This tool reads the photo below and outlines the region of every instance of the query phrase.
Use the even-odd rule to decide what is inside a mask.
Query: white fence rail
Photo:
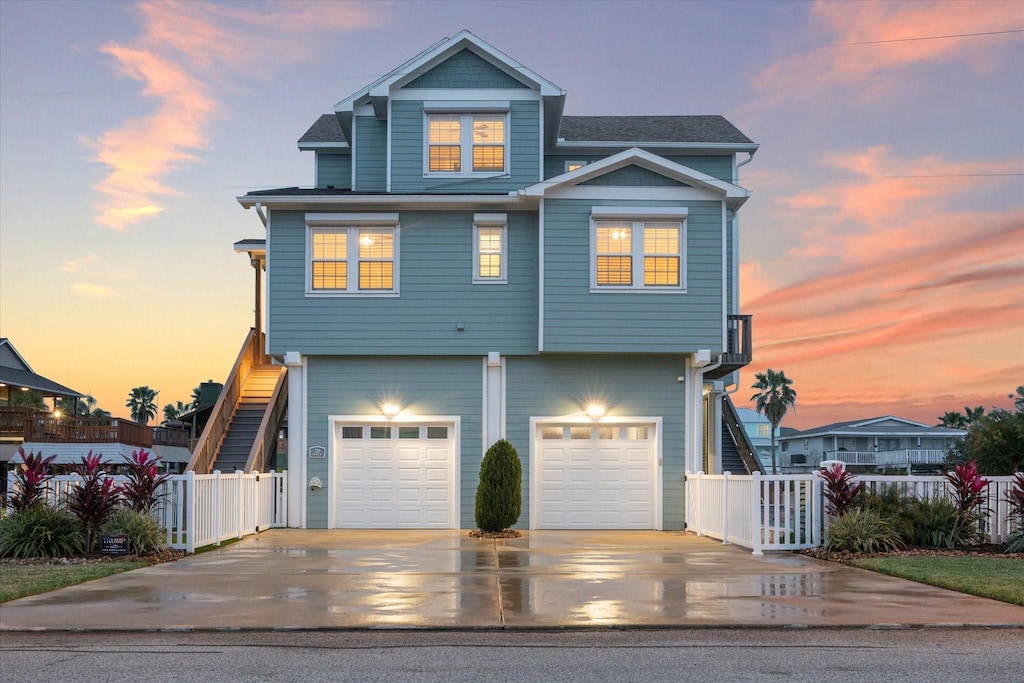
[[[758,556],[765,550],[793,550],[820,546],[824,541],[828,520],[824,513],[823,484],[819,474],[760,475],[707,475],[699,472],[686,474],[685,490],[687,530],[749,548]],[[893,486],[902,496],[923,498],[952,497],[943,476],[903,476],[857,475],[856,481],[863,482],[867,491],[879,493]],[[1007,494],[1012,487],[1013,476],[989,477],[986,506],[987,517],[982,526],[989,543],[1003,543],[1015,529],[1015,521],[1010,519]]]
[[[947,453],[940,449],[901,449],[892,451],[827,451],[826,459],[837,460],[854,465],[897,466],[915,464],[940,464],[944,462]]]
[[[166,530],[168,546],[192,553],[197,548],[252,534],[268,528],[287,526],[287,473],[218,473],[198,475],[190,471],[169,478],[160,491],[161,499],[153,513],[154,519]],[[64,507],[70,493],[81,479],[78,475],[53,476],[47,483],[45,502],[52,507]],[[13,492],[17,484],[12,471],[8,479],[8,492]],[[125,476],[112,476],[119,484],[127,480]]]

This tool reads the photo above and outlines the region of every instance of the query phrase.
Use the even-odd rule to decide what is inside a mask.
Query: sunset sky
[[[770,366],[793,378],[799,402],[783,425],[804,428],[838,420],[893,414],[930,423],[947,410],[1011,404],[1006,395],[1024,381],[1024,3],[513,2],[237,3],[27,2],[0,0],[0,328],[38,373],[97,398],[100,406],[123,417],[130,387],[146,384],[159,391],[159,405],[187,398],[200,381],[223,381],[252,322],[253,270],[232,242],[265,234],[255,213],[241,209],[234,198],[252,189],[313,184],[313,155],[297,152],[296,139],[339,101],[444,37],[466,28],[567,91],[566,115],[723,114],[762,147],[740,175],[753,197],[741,211],[742,312],[754,314],[755,363],[743,373],[735,401],[746,406],[754,373]]]

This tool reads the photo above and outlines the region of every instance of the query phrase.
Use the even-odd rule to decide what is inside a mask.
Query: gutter
[[[235,198],[244,209],[264,206],[268,208],[279,207],[285,208],[307,206],[376,204],[440,206],[452,204],[472,204],[484,206],[506,206],[528,201],[528,197],[512,192],[506,195],[396,195],[383,193],[376,195],[310,195],[306,196],[290,195],[268,195],[252,196],[246,195]]]

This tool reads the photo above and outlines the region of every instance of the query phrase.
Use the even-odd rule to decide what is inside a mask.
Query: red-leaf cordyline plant
[[[109,516],[118,506],[120,502],[119,489],[112,478],[108,477],[101,469],[101,454],[94,455],[91,450],[87,456],[82,456],[81,463],[74,466],[75,472],[83,478],[70,493],[68,500],[68,509],[77,516],[83,528],[87,551],[92,552],[98,540],[100,528]]]
[[[22,511],[44,502],[44,497],[47,482],[54,476],[48,472],[48,466],[54,460],[56,456],[43,457],[42,453],[35,454],[26,452],[20,447],[18,452],[23,464],[15,466],[14,473],[17,484],[15,491],[10,495],[10,505],[14,511]]]
[[[957,516],[952,535],[953,539],[965,539],[964,545],[970,545],[980,539],[980,534],[964,534],[963,531],[974,527],[980,529],[983,521],[983,512],[981,508],[985,503],[986,498],[984,493],[990,482],[981,476],[978,470],[976,461],[972,460],[956,466],[944,475],[953,496],[953,501],[957,509]]]
[[[856,499],[864,486],[862,482],[855,482],[855,476],[840,463],[836,463],[829,468],[821,471],[820,475],[824,480],[824,495],[828,503],[828,512],[836,517],[840,517],[856,507]]]
[[[121,486],[121,495],[127,507],[138,512],[149,513],[156,507],[162,497],[166,494],[160,490],[164,484],[173,475],[168,472],[157,474],[157,466],[160,460],[159,456],[154,457],[143,448],[138,451],[134,451],[126,466],[128,481]]]

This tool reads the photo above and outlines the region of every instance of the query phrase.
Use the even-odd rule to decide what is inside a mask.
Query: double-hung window
[[[308,262],[307,294],[364,295],[397,294],[398,290],[398,226],[397,215],[357,214],[307,214],[307,243]]]
[[[596,206],[592,222],[592,291],[613,290],[680,291],[685,289],[685,211],[681,210],[644,215],[639,209],[634,216],[613,216],[614,211],[603,211]]]
[[[506,214],[474,214],[473,235],[473,253],[474,257],[473,270],[473,282],[479,284],[507,284],[507,225]]]
[[[507,152],[508,142],[508,113],[504,112],[454,113],[426,113],[426,155],[425,174],[457,176],[504,174],[508,172]]]

